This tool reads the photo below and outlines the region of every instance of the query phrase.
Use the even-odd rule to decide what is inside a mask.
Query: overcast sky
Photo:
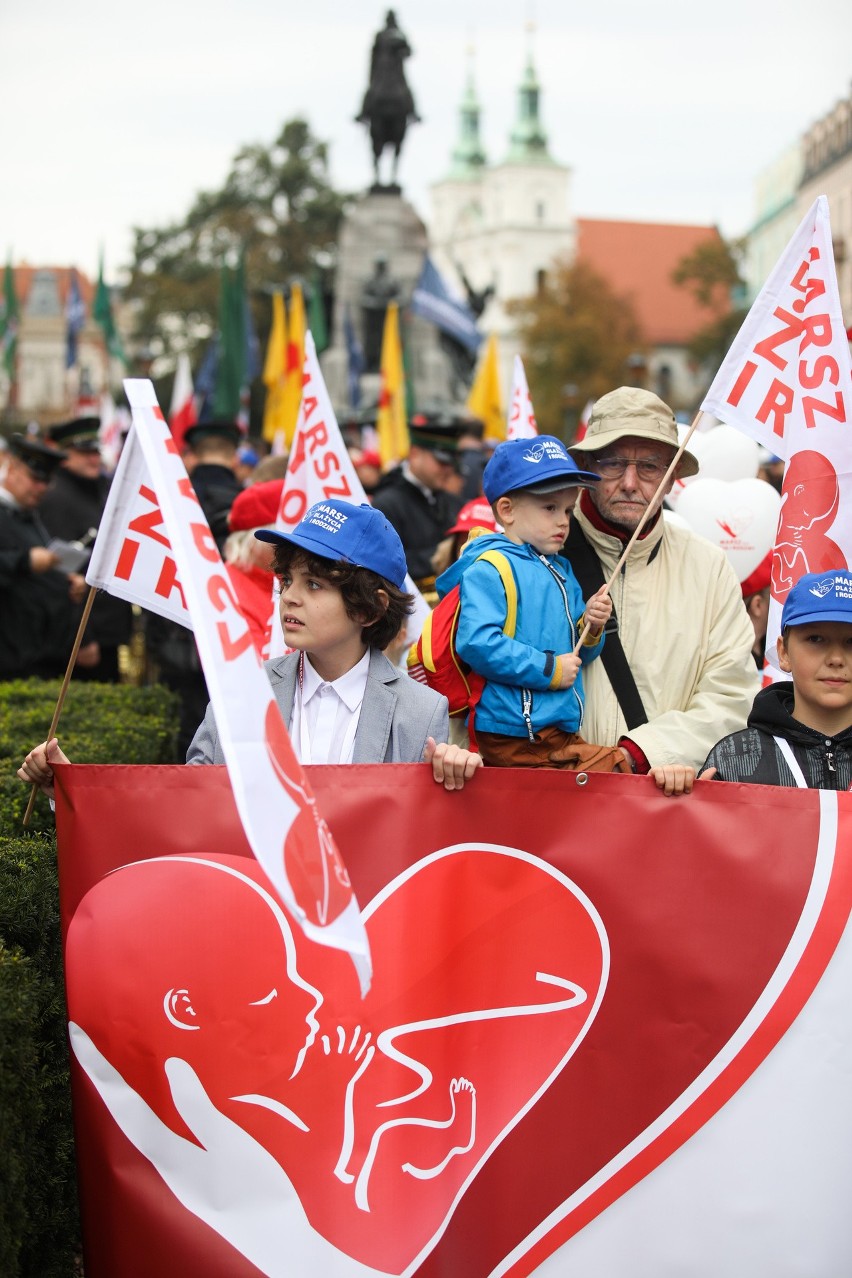
[[[852,4],[847,0],[813,0],[797,5],[755,0],[432,0],[400,0],[396,13],[414,51],[407,71],[424,124],[410,128],[399,171],[404,191],[428,222],[430,185],[449,169],[470,46],[483,116],[483,139],[490,161],[504,158],[532,19],[534,59],[542,86],[542,114],[553,156],[573,169],[573,209],[578,216],[718,224],[727,236],[745,232],[754,216],[754,179],[813,122],[849,93],[852,80]],[[204,0],[147,0],[146,5],[122,6],[110,0],[45,1],[27,6],[10,1],[0,8],[4,137],[0,189],[0,253],[33,264],[73,264],[96,275],[99,244],[105,247],[108,280],[130,258],[132,225],[157,226],[182,217],[198,190],[221,185],[234,152],[244,143],[270,143],[285,120],[302,113],[331,148],[331,178],[342,189],[363,190],[372,178],[367,133],[353,122],[365,87],[370,45],[387,7],[372,0]]]

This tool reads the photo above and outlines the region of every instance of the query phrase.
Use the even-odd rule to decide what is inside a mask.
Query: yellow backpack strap
[[[499,573],[505,592],[507,604],[507,614],[503,629],[503,633],[508,637],[514,637],[517,620],[517,588],[513,572],[508,559],[503,553],[495,549],[489,549],[477,557],[491,563]]]

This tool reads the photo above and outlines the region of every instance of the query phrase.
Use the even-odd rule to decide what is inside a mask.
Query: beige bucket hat
[[[649,391],[633,387],[621,387],[596,400],[585,437],[568,450],[573,454],[596,453],[627,436],[663,443],[678,449],[678,427],[672,410],[656,395]],[[684,451],[679,462],[679,477],[689,477],[698,473],[699,465],[697,458],[688,451]]]

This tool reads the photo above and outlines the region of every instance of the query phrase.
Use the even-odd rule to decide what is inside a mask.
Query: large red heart
[[[571,917],[590,925],[598,911],[612,954],[606,994],[586,1034],[576,1022],[558,1055],[531,1035],[531,1026],[583,1013],[583,1009],[522,1020],[511,1053],[507,1048],[508,1021],[441,1027],[450,1050],[470,1060],[503,1053],[502,1071],[532,1053],[540,1080],[557,1070],[543,1092],[530,1074],[506,1107],[518,1118],[463,1190],[480,1151],[455,1155],[427,1192],[410,1241],[382,1242],[384,1263],[395,1268],[406,1255],[422,1276],[490,1274],[513,1256],[522,1274],[666,1158],[724,1104],[776,1044],[810,994],[848,918],[852,886],[844,856],[825,878],[825,849],[818,855],[819,795],[748,787],[705,786],[687,802],[662,800],[642,778],[591,777],[583,789],[559,774],[488,773],[463,796],[437,792],[423,768],[346,768],[312,770],[311,781],[363,901],[379,899],[368,923],[376,950],[409,964],[405,980],[378,961],[369,1010],[383,1026],[433,1017],[432,977],[452,972],[456,956],[476,937],[479,882],[467,853],[431,860],[441,844],[480,847],[483,836],[546,855],[594,903],[591,911],[572,893]],[[79,768],[68,801],[60,791],[59,822],[79,840],[62,848],[63,902],[68,918],[91,884],[116,864],[114,821],[126,822],[125,860],[168,849],[183,854],[203,842],[213,858],[244,850],[223,771],[122,769],[121,785],[94,769]],[[165,1255],[173,1272],[230,1278],[257,1271],[178,1204],[105,1114],[96,1094],[87,1084],[77,1089],[78,1124],[95,1130],[93,1143],[80,1145],[86,1218],[97,1223],[87,1250],[87,1273],[132,1275],[161,1271]],[[329,1036],[326,1069],[331,1088],[339,1087],[355,1028],[347,1003],[356,983],[348,960],[299,944],[299,964],[306,984],[338,965],[319,1019]],[[528,982],[530,967],[514,967],[517,951],[543,955],[543,971],[579,956],[516,907],[501,914],[511,929],[502,946],[484,937],[500,991],[513,971]],[[317,1225],[368,1255],[370,1229],[353,1227],[352,1184],[338,1178],[332,1198],[346,1219],[329,1222],[311,1205]],[[442,862],[441,911],[428,913],[417,889]],[[110,1211],[102,1209],[103,1158],[132,1171],[113,1184]],[[537,862],[523,854],[502,859],[508,891]],[[420,1243],[446,1216],[453,1184],[461,1195],[431,1253]],[[100,1258],[104,1218],[121,1220],[121,1236],[109,1238],[112,1260]],[[398,1235],[407,1231],[411,1204],[384,1223]],[[546,910],[565,894],[547,871]],[[377,1168],[375,1185],[415,1188]],[[280,1082],[280,1064],[270,1060],[260,1088]],[[311,1081],[307,1067],[292,1080],[291,1100]],[[400,903],[411,892],[410,909],[384,912],[385,898]],[[505,1113],[492,1111],[490,1132],[504,1131]],[[259,1138],[270,1133],[265,1116],[254,1114]],[[98,800],[86,822],[84,798],[96,791]],[[334,1128],[338,1108],[315,1119]],[[172,1102],[164,1088],[156,1103],[163,1114]],[[801,953],[790,946],[806,919]],[[568,977],[594,990],[595,968],[589,977]],[[429,821],[410,822],[413,810],[429,813]],[[404,989],[414,1015],[397,1003]],[[238,1104],[243,1127],[252,1107]],[[539,1098],[523,1115],[523,1096]],[[841,796],[840,822],[851,816]],[[426,1055],[435,1079],[441,1067]],[[154,782],[161,801],[149,803]],[[321,1033],[308,1054],[322,1050]],[[368,1110],[377,1097],[362,1094]],[[405,1093],[389,1083],[391,1098]]]
[[[551,866],[515,850],[465,846],[438,852],[395,879],[365,911],[374,967],[373,988],[361,1003],[348,957],[295,937],[268,897],[261,868],[243,858],[162,858],[133,863],[104,878],[85,896],[70,925],[67,942],[69,1015],[128,1084],[127,1104],[139,1095],[176,1134],[206,1146],[204,1133],[190,1131],[172,1101],[164,1063],[177,1058],[189,1062],[214,1105],[273,1155],[289,1175],[313,1227],[342,1251],[381,1273],[400,1274],[432,1248],[456,1202],[491,1152],[549,1086],[583,1039],[601,1003],[608,969],[608,944],[598,915],[571,883]]]

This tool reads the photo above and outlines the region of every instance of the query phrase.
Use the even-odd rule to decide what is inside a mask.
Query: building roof
[[[685,345],[699,330],[730,309],[730,300],[725,289],[720,289],[717,307],[713,311],[698,304],[688,288],[674,284],[671,277],[679,262],[703,243],[721,240],[716,227],[582,219],[578,218],[576,257],[592,266],[612,287],[614,292],[631,297],[645,339],[650,346]]]
[[[15,292],[20,308],[24,310],[35,275],[41,272],[50,272],[55,276],[60,303],[64,311],[69,289],[71,270],[76,268],[65,266],[42,265],[34,266],[26,264],[14,267]],[[77,269],[77,279],[82,299],[90,315],[95,291],[95,285],[84,272]]]

